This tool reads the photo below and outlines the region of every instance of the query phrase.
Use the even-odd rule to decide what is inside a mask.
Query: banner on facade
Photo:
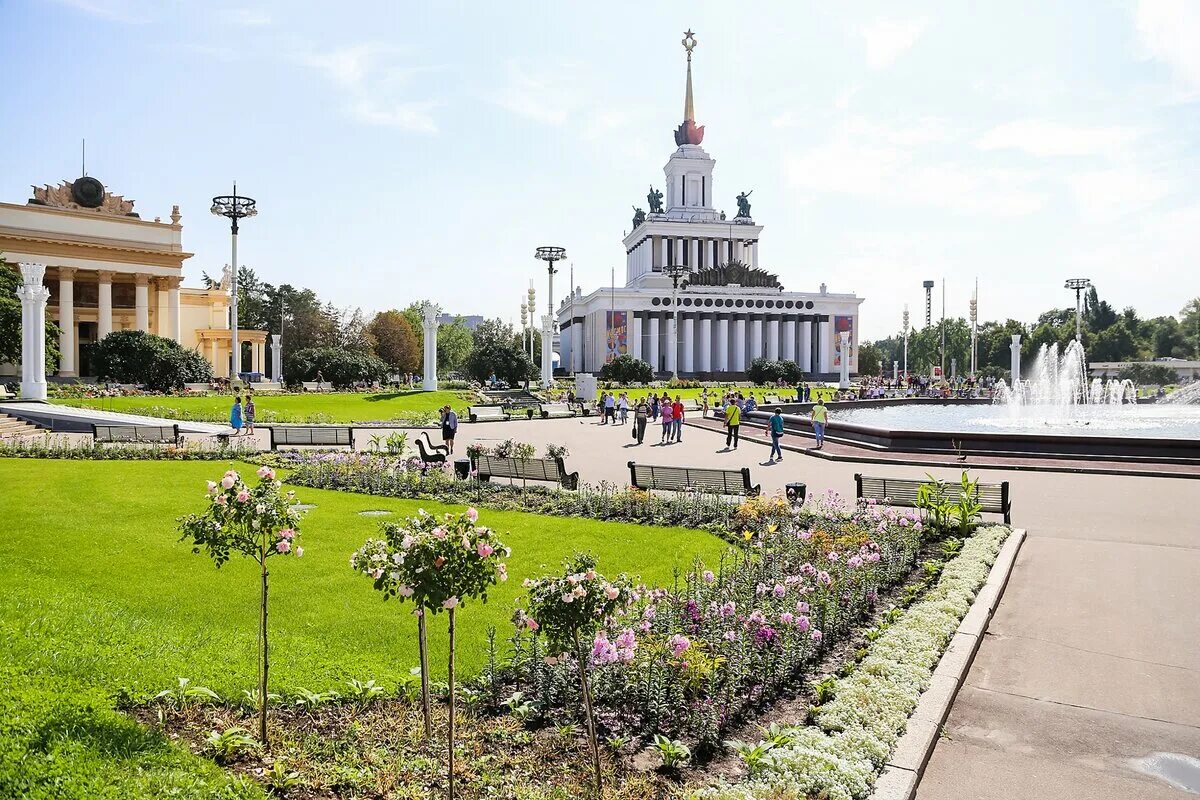
[[[619,356],[629,354],[628,337],[628,311],[605,311],[606,317],[606,350],[605,363],[611,362]]]
[[[847,357],[849,363],[853,364],[854,358],[855,339],[853,327],[853,316],[838,316],[834,315],[833,320],[833,340],[834,352],[833,367],[841,367],[843,357],[841,339],[841,332],[849,332],[848,342],[849,342]]]

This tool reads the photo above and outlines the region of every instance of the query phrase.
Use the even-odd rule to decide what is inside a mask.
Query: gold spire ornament
[[[686,84],[684,118],[683,122],[675,132],[675,141],[678,147],[686,144],[700,145],[703,139],[704,127],[695,125],[692,79],[692,53],[699,42],[690,29],[685,32],[682,44],[686,52],[687,63],[686,74]]]

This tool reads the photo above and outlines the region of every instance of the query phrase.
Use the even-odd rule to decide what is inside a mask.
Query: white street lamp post
[[[210,212],[215,215],[225,217],[231,220],[232,261],[230,321],[233,379],[236,379],[241,371],[241,352],[238,325],[238,272],[237,251],[239,220],[257,215],[256,200],[238,195],[235,181],[232,195],[214,197]]]

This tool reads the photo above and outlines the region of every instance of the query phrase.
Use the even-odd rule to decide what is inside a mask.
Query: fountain
[[[1162,404],[1200,405],[1200,380],[1196,380],[1182,388],[1178,389],[1162,398],[1158,403]]]
[[[1011,387],[1002,380],[997,386],[994,398],[996,404],[1008,406],[1015,412],[1024,407],[1035,406],[1068,409],[1081,405],[1118,405],[1137,402],[1136,386],[1129,380],[1088,380],[1086,354],[1079,340],[1072,340],[1060,355],[1057,344],[1042,345],[1035,359],[1031,376],[1023,380],[1015,376]]]

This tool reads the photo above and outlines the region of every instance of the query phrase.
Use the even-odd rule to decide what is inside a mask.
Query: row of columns
[[[758,250],[753,239],[744,240],[712,237],[670,237],[652,234],[632,248],[628,255],[629,277],[660,271],[667,264],[687,265],[697,271],[735,260],[758,267]],[[714,257],[714,242],[717,250]],[[668,242],[672,243],[668,253]]]
[[[672,314],[632,315],[629,335],[631,355],[649,363],[656,372],[664,369],[669,372],[680,371],[684,373],[744,372],[752,359],[761,357],[794,361],[807,373],[827,373],[831,371],[832,323],[827,315],[775,315],[695,314],[683,313],[679,314],[678,353],[672,352],[670,330]],[[582,371],[582,324],[572,323],[572,370]],[[647,341],[643,344],[643,333],[647,333]]]

